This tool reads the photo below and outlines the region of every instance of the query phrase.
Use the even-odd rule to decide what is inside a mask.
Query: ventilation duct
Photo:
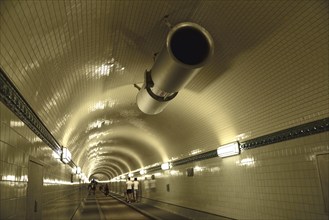
[[[208,62],[212,55],[214,50],[213,41],[211,35],[204,28],[197,24],[189,22],[184,22],[172,27],[167,36],[165,46],[157,56],[154,64],[151,70],[145,72],[145,80],[137,95],[137,105],[142,112],[152,115],[160,113],[177,94],[182,89],[189,83],[192,79],[204,66]]]

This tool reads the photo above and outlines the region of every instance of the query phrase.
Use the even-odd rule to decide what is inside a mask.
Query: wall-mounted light
[[[167,162],[165,164],[164,162],[161,166],[162,171],[163,170],[167,170],[171,169],[172,165],[171,163]]]
[[[141,169],[139,173],[141,174],[139,175],[143,175],[147,173],[147,171],[143,169],[142,170]]]
[[[145,78],[143,86],[139,90],[137,97],[137,105],[142,112],[152,115],[160,113],[177,94],[182,89],[191,81],[210,59],[213,54],[214,48],[213,40],[209,32],[199,25],[191,22],[183,22],[172,27],[167,36],[164,48],[162,50],[157,56],[155,62],[150,71],[145,71]]]
[[[224,158],[222,157],[226,157],[240,154],[240,149],[239,144],[240,146],[239,142],[235,142],[231,143],[221,146],[217,148],[217,154],[218,156]]]
[[[62,147],[61,161],[66,164],[70,162],[71,160],[71,154],[69,150],[65,147]]]

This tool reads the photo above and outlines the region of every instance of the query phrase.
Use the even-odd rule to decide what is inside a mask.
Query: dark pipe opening
[[[177,30],[172,36],[170,44],[171,50],[174,56],[180,61],[185,64],[192,65],[196,65],[203,62],[208,56],[210,51],[210,46],[207,38],[204,33],[197,29],[192,27],[184,27]]]

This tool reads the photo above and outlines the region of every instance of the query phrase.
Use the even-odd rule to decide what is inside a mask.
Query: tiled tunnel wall
[[[311,219],[324,220],[328,218],[328,210],[326,210],[315,155],[329,152],[328,132],[318,134],[244,151],[238,156],[223,159],[214,158],[174,167],[170,170],[147,174],[150,180],[150,175],[155,174],[156,178],[156,190],[145,190],[142,180],[142,194],[145,202],[150,202],[174,212],[189,214],[191,209],[198,210],[237,219]],[[1,126],[0,147],[1,155],[0,172],[0,199],[1,219],[25,219],[26,209],[28,163],[31,157],[43,164],[44,172],[44,184],[42,192],[43,208],[42,207],[43,219],[69,219],[74,213],[86,193],[86,189],[78,184],[71,184],[71,168],[53,157],[51,149],[46,146],[24,125],[20,121],[11,111],[1,104],[0,109]],[[124,189],[124,182],[111,184],[112,191],[122,193]],[[186,176],[186,169],[194,167],[194,176],[190,177]]]
[[[71,168],[52,156],[52,150],[48,147],[29,129],[6,107],[0,102],[0,123],[1,127],[0,140],[0,219],[18,219],[16,220],[26,219],[27,194],[28,180],[28,167],[30,159],[43,165],[42,209],[42,219],[52,219],[57,220],[70,219],[76,209],[80,203],[82,198],[85,194],[86,190],[78,184],[71,184]],[[74,177],[73,182],[77,183],[79,181]]]
[[[189,215],[191,209],[198,210],[237,219],[328,219],[328,213],[326,209],[318,171],[316,155],[329,152],[328,132],[322,133],[262,147],[243,151],[241,155],[223,159],[214,158],[174,167],[168,171],[161,171],[147,174],[147,178],[154,173],[156,180],[156,190],[145,190],[145,180],[141,181],[143,201],[152,203],[171,211]],[[24,219],[26,211],[28,162],[31,157],[44,165],[44,184],[42,192],[43,208],[43,219],[66,219],[71,217],[85,195],[87,190],[78,184],[71,184],[71,168],[63,164],[52,156],[52,151],[46,146],[27,128],[21,124],[18,118],[1,104],[0,108],[1,124],[1,157],[0,170],[1,182],[0,201],[1,219]],[[111,184],[112,191],[122,193],[124,189],[124,182]],[[185,172],[189,168],[194,168],[194,176],[188,177]],[[77,183],[78,179],[73,180]]]
[[[328,156],[328,132],[323,133],[244,151],[238,156],[226,158],[214,158],[174,167],[170,170],[153,173],[148,173],[149,182],[152,174],[156,175],[156,189],[145,189],[145,179],[140,177],[142,185],[142,194],[144,201],[172,211],[195,217],[193,209],[235,219],[309,219],[324,220],[328,219],[328,211],[325,206],[323,191],[319,175],[316,155],[324,154]],[[123,193],[125,182],[112,182],[111,190],[117,193]],[[194,168],[194,176],[187,176],[187,168]]]
[[[209,120],[224,142],[230,138],[231,127],[221,129],[221,122],[233,118],[229,125],[237,125],[239,133],[252,130],[255,137],[292,126],[328,117],[328,4],[323,1],[306,1],[289,9],[299,11],[292,17],[282,17],[287,24],[280,27],[272,37],[262,38],[261,44],[243,53],[233,61],[236,63],[222,78],[220,85],[208,88],[210,93],[226,88],[220,97],[212,96],[207,100],[211,109],[202,119]],[[321,220],[328,219],[328,211],[325,207],[323,188],[319,174],[316,154],[329,153],[328,140],[328,132],[243,151],[241,155],[223,159],[213,158],[175,167],[171,170],[148,174],[156,174],[156,190],[143,190],[144,200],[176,212],[189,212],[179,207],[186,207],[238,219],[310,219]],[[52,157],[52,151],[8,109],[0,102],[0,219],[25,219],[26,212],[28,163],[31,158],[43,164],[44,171],[43,202],[43,219],[69,219],[87,191],[78,184],[71,184],[71,168]],[[27,37],[20,39],[22,35],[13,35],[8,30],[2,39],[5,53],[1,56],[5,59],[1,64],[12,75],[23,94],[33,101],[34,94],[30,93],[36,85],[27,80],[20,80],[21,74],[14,70],[23,69],[25,62],[32,62],[31,56],[20,51],[20,46],[30,47]],[[184,96],[178,96],[176,100],[183,103],[198,103],[205,97],[198,96],[183,102]],[[230,116],[226,118],[220,113],[222,107],[213,106],[212,103],[218,101],[226,106]],[[114,192],[123,193],[124,183],[112,183],[111,187]],[[25,20],[23,13],[17,13],[20,19],[12,20],[9,30],[16,29],[15,24]],[[56,80],[47,80],[46,88],[58,88]],[[186,177],[186,169],[194,167],[194,177]],[[20,59],[10,58],[11,45],[15,45],[14,51]],[[200,143],[209,146],[205,136],[202,141],[191,138],[196,145]],[[26,27],[18,25],[17,32],[24,34]],[[259,94],[257,107],[250,102]],[[258,33],[259,27],[255,24],[255,29],[247,37]],[[58,47],[48,52],[55,57]],[[37,58],[42,58],[43,54],[33,50]],[[38,74],[34,74],[31,82],[38,81]],[[36,42],[42,41],[47,35],[36,38]],[[232,44],[226,51],[234,50],[236,45]],[[52,90],[43,91],[52,98]],[[60,115],[60,107],[53,113]],[[237,84],[239,90],[234,97],[230,95],[237,91]],[[73,90],[76,85],[72,83],[69,87]],[[51,65],[47,70],[56,71]],[[26,78],[32,77],[24,71]],[[43,118],[48,120],[45,110]],[[210,27],[218,24],[211,22]],[[72,74],[72,80],[78,74]],[[241,40],[248,39],[241,35]],[[48,45],[52,45],[50,37]],[[245,33],[238,28],[239,33]],[[145,182],[141,180],[143,188]],[[195,105],[186,105],[192,108]]]

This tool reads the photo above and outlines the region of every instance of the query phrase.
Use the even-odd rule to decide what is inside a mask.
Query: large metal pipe
[[[206,29],[195,23],[188,22],[184,22],[176,25],[170,30],[167,36],[165,46],[158,55],[151,70],[145,72],[145,80],[143,85],[137,95],[137,105],[142,112],[153,115],[159,113],[167,106],[169,101],[175,97],[179,91],[185,87],[192,79],[204,66],[212,56],[214,49],[213,39]]]

